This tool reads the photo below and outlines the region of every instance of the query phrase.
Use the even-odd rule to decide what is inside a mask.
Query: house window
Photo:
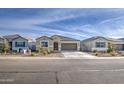
[[[48,47],[48,42],[46,41],[42,41],[44,42],[41,42],[42,47]]]
[[[25,47],[25,42],[15,42],[15,47]]]
[[[96,48],[105,48],[106,44],[105,46],[105,42],[96,42]]]

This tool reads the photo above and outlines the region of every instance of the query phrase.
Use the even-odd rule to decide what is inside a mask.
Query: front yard
[[[23,54],[19,53],[13,54],[8,53],[6,54],[0,54],[1,57],[9,57],[7,56],[12,57],[63,57],[63,54],[59,52],[57,53],[50,53],[45,55],[33,52],[31,54],[27,53],[28,54]]]
[[[124,57],[124,51],[120,52],[110,52],[112,53],[104,52],[88,52],[89,54],[100,57]]]

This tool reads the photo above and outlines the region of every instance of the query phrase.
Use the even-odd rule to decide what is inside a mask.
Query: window
[[[15,47],[25,47],[25,42],[15,42]]]
[[[105,48],[105,42],[96,42],[96,48]]]
[[[48,47],[48,42],[44,41],[42,42],[41,43],[42,47]]]

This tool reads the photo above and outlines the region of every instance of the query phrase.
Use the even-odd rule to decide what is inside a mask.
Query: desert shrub
[[[124,53],[122,53],[121,56],[124,56]]]
[[[93,50],[93,53],[96,53],[97,51],[98,50]]]
[[[43,55],[47,56],[48,55],[48,51],[44,50],[46,51],[43,51]]]
[[[40,54],[47,56],[49,53],[47,49],[41,48],[38,50]]]
[[[114,51],[110,53],[112,57],[113,56],[116,56],[118,54]]]
[[[31,53],[30,56],[35,56],[35,54],[33,53]]]
[[[15,55],[18,53],[14,52],[11,54]]]
[[[95,53],[95,56],[98,56],[98,53]]]

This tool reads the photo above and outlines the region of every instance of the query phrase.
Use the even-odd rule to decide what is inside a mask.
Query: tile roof
[[[21,35],[16,34],[15,35],[11,35],[3,36],[3,38],[5,38],[10,42],[15,39],[20,38],[18,37],[24,38],[20,36]],[[25,38],[23,39],[25,39],[28,40]]]
[[[35,39],[37,40],[41,38],[47,38],[52,40],[53,39],[47,36],[42,36]]]
[[[54,35],[52,36],[51,37],[51,38],[58,37],[63,41],[81,41],[73,38],[72,38],[59,35]]]
[[[83,42],[95,40],[99,38],[101,38],[105,39],[109,41],[116,41],[114,42],[124,41],[124,39],[122,40],[123,39],[119,39],[109,38],[100,36],[97,36],[93,37],[83,40]]]

